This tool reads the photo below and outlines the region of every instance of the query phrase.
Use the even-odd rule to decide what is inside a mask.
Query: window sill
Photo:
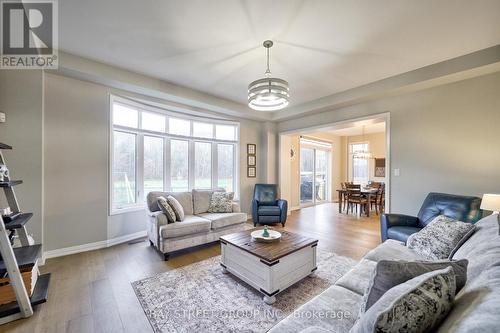
[[[118,209],[113,209],[109,214],[109,216],[119,215],[127,213],[139,211],[147,209],[145,204],[141,204],[139,205],[126,207]]]

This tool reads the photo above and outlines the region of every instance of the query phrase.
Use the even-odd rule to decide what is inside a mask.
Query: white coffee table
[[[221,265],[224,271],[231,273],[261,292],[266,303],[271,304],[275,302],[277,294],[311,274],[317,269],[316,262],[316,251],[318,240],[286,231],[280,231],[283,235],[278,243],[263,243],[252,240],[250,233],[256,229],[220,236],[221,248]]]

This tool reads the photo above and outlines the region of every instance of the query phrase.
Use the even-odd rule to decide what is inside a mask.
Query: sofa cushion
[[[234,197],[234,193],[232,192],[228,193],[222,192],[213,192],[210,198],[210,202],[208,210],[209,213],[231,213],[232,211],[232,201]]]
[[[210,204],[211,196],[214,191],[222,192],[226,192],[225,191],[224,189],[206,190],[194,190],[193,188],[192,192],[193,204],[193,210],[194,214],[198,214],[205,213],[208,211]]]
[[[414,278],[406,282],[394,287],[388,291],[365,313],[360,318],[349,332],[356,333],[381,332],[428,332],[433,330],[448,313],[451,309],[455,294],[455,275],[451,266],[444,269],[430,272]]]
[[[466,285],[457,295],[452,310],[439,327],[438,333],[447,333],[451,332],[456,333],[482,332],[495,333],[500,331],[500,325],[498,320],[500,311],[500,258],[497,257],[496,265],[491,266],[482,272],[475,278],[471,281],[468,281]]]
[[[175,214],[177,222],[178,221],[183,221],[185,216],[184,210],[182,206],[178,200],[174,197],[170,195],[167,198],[167,200],[169,204],[173,210]]]
[[[179,201],[183,208],[185,215],[193,215],[193,200],[191,192],[162,192],[154,191],[147,194],[147,201],[148,209],[152,212],[160,210],[157,204],[157,200],[159,196],[164,196],[166,199],[170,195]]]
[[[336,283],[336,284],[352,291],[362,296],[365,292],[369,284],[372,275],[374,270],[377,263],[374,261],[366,259],[362,259],[356,266],[340,278]]]
[[[387,229],[387,234],[390,239],[393,239],[406,243],[407,240],[409,236],[420,231],[422,229],[420,228],[408,226],[395,226]]]
[[[333,332],[347,332],[352,326],[357,318],[357,314],[362,298],[360,295],[340,286],[334,285],[301,306],[291,314],[282,320],[269,331],[271,333],[289,333],[300,332],[312,326]]]
[[[198,215],[203,218],[211,221],[211,229],[217,229],[241,223],[246,222],[248,216],[244,213],[204,213]]]
[[[420,275],[433,271],[443,269],[447,267],[452,267],[455,275],[457,293],[465,285],[467,278],[467,267],[468,261],[464,259],[459,261],[426,261],[398,261],[382,260],[378,262],[373,272],[370,283],[364,296],[364,303],[361,308],[361,312],[365,312],[389,290],[396,286]]]
[[[386,241],[367,253],[364,258],[375,261],[379,261],[384,259],[399,260],[406,260],[410,261],[417,260],[421,260],[422,258],[418,256],[415,252],[409,249],[401,242],[391,239],[386,240]]]
[[[258,211],[258,215],[261,216],[279,216],[281,213],[281,211],[279,207],[277,206],[259,206]]]
[[[161,209],[165,216],[167,220],[167,224],[176,222],[176,215],[174,211],[170,205],[165,197],[161,196],[159,196],[157,201],[159,209],[160,208]]]
[[[468,223],[457,221],[444,215],[440,215],[417,233],[410,236],[407,241],[407,246],[423,257],[429,260],[435,260],[451,258],[458,249],[475,231],[475,225]]]
[[[180,222],[177,222],[161,226],[160,229],[160,233],[161,237],[166,239],[206,232],[210,231],[211,221],[201,217],[192,215],[186,215],[184,221]],[[160,218],[161,216],[157,217]]]

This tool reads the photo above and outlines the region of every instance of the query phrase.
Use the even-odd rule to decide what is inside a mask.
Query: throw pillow
[[[352,333],[383,332],[428,332],[436,329],[439,324],[446,316],[451,309],[454,300],[456,287],[455,274],[452,267],[423,274],[408,281],[392,288],[388,291],[365,313],[360,317],[350,331]]]
[[[184,209],[183,208],[179,201],[175,198],[172,196],[170,195],[166,198],[168,203],[174,211],[175,215],[177,221],[183,221],[185,217]]]
[[[170,205],[169,204],[166,198],[162,196],[159,196],[157,200],[158,201],[158,205],[159,207],[166,216],[168,221],[168,224],[173,223],[176,221],[176,216],[174,211]]]
[[[192,192],[193,198],[193,206],[194,214],[200,214],[205,213],[208,211],[210,204],[211,197],[214,192],[225,192],[225,189],[205,190],[194,190],[193,188]]]
[[[435,260],[452,258],[457,249],[476,231],[476,225],[454,220],[443,215],[437,217],[421,230],[417,233],[411,235],[407,241],[407,247],[413,250],[422,257],[428,260]]]
[[[214,192],[211,197],[208,212],[213,213],[231,213],[232,211],[232,200],[234,196],[233,192],[226,193],[228,192]]]
[[[431,261],[427,262],[421,261],[398,261],[382,260],[378,262],[372,275],[370,283],[364,295],[363,303],[361,309],[362,313],[366,311],[388,291],[395,286],[428,272],[442,269],[451,266],[455,274],[456,286],[456,294],[462,289],[467,280],[467,272],[468,260],[464,259],[456,261]]]

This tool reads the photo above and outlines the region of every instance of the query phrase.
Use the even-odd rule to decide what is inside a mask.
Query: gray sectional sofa
[[[465,259],[469,261],[466,285],[456,296],[452,310],[438,328],[438,332],[500,332],[500,246],[499,223],[495,214],[484,218],[476,223],[478,230],[457,250],[452,259]],[[365,255],[363,259],[351,270],[325,291],[300,307],[300,308],[273,327],[270,332],[274,333],[283,332],[289,333],[294,332],[310,333],[317,332],[348,332],[357,319],[364,293],[369,283],[371,275],[377,262],[382,259],[389,260],[422,260],[417,254],[398,241],[389,239]]]
[[[233,202],[232,213],[209,213],[208,210],[210,202],[210,198],[213,191],[202,191],[194,190],[190,192],[150,192],[147,196],[147,231],[150,242],[160,252],[164,255],[166,261],[170,252],[216,241],[223,235],[248,229],[252,226],[247,223],[247,214],[242,212],[238,204]],[[157,202],[159,196],[166,197],[170,195],[177,199],[182,206],[185,214],[185,220],[169,224],[166,217],[159,208]]]

